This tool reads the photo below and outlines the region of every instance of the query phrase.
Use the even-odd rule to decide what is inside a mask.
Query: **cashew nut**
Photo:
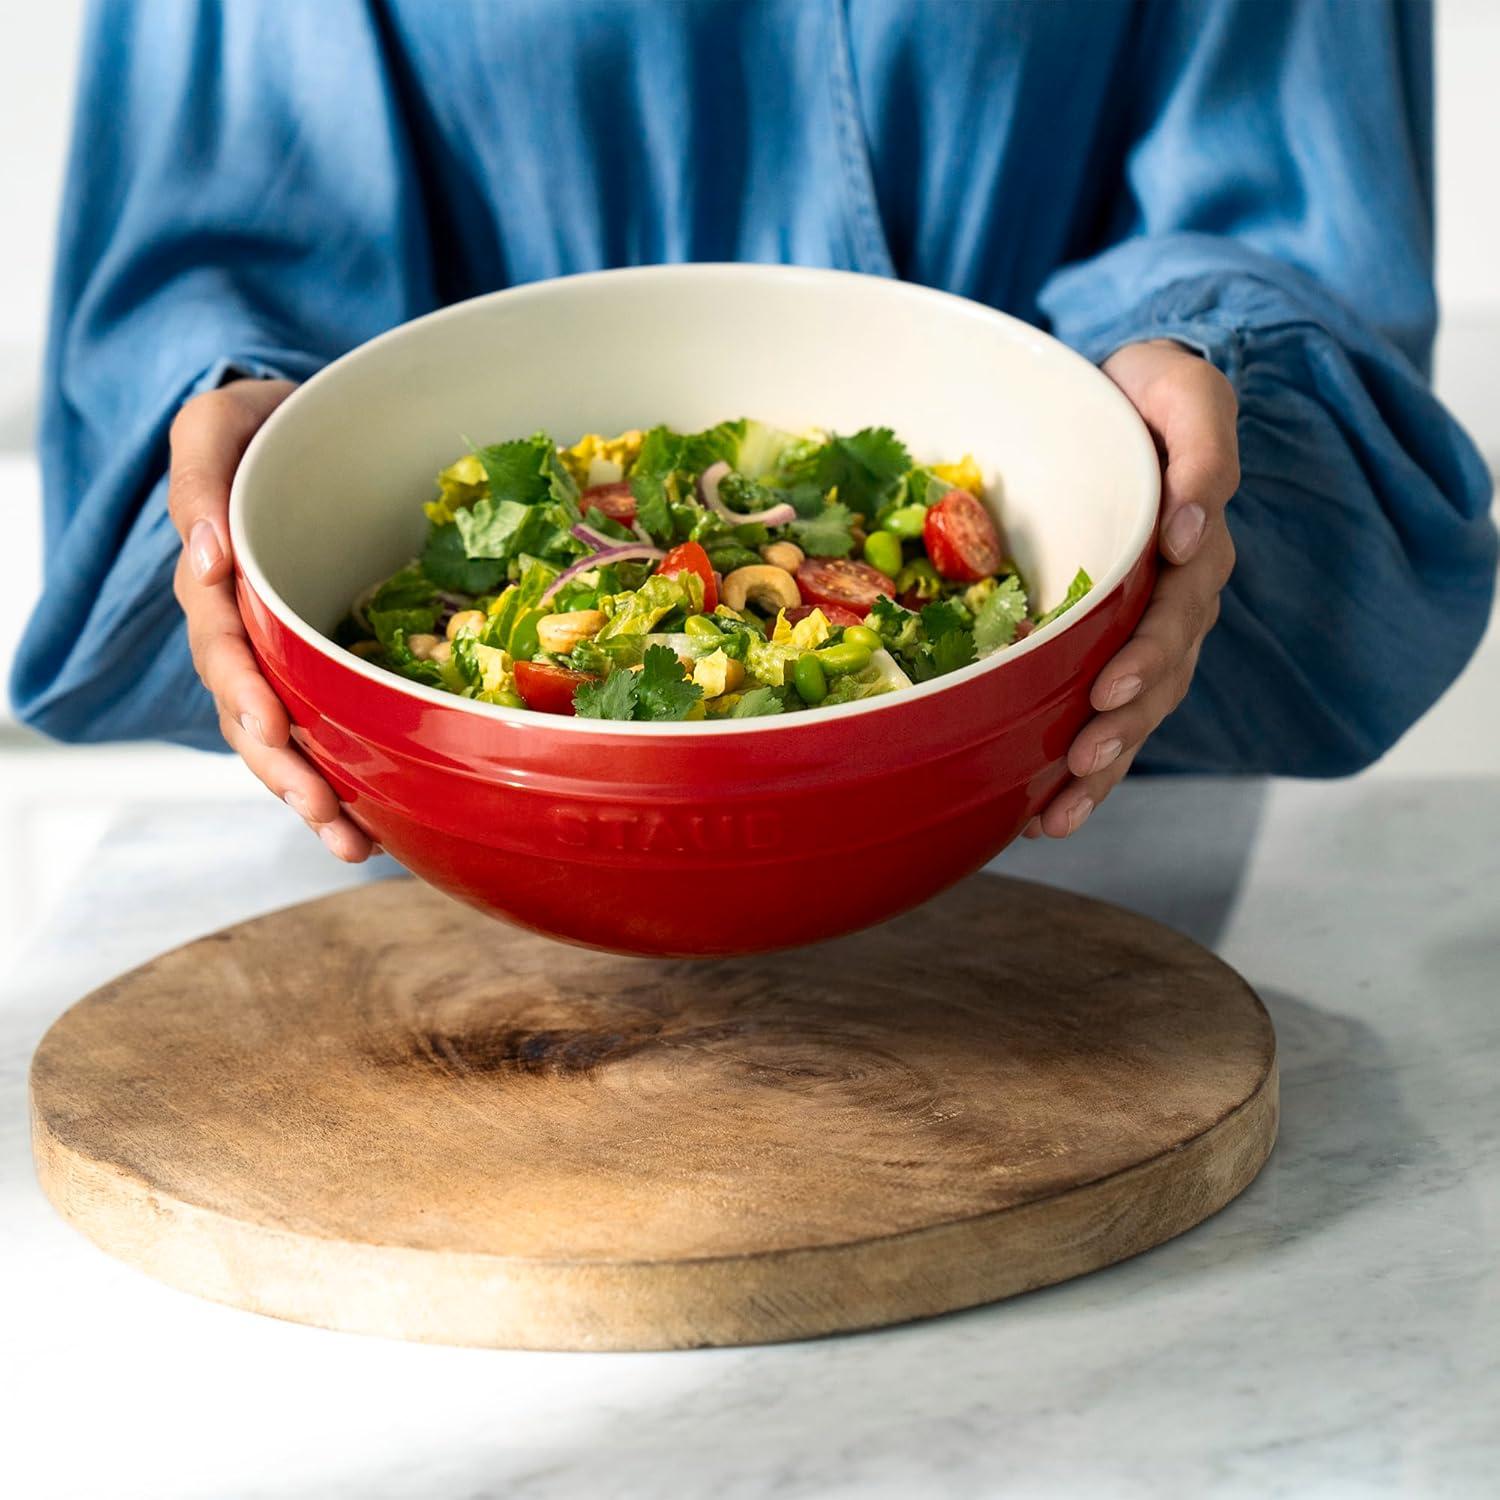
[[[724,601],[733,609],[742,610],[752,601],[767,614],[774,614],[781,609],[793,608],[801,603],[800,592],[793,576],[782,568],[768,564],[738,568],[724,578],[722,594]]]
[[[450,618],[446,627],[447,640],[453,641],[459,634],[477,635],[484,628],[487,618],[483,611],[475,609],[455,612]]]
[[[440,641],[429,652],[428,659],[435,663],[445,663],[451,658],[453,649],[451,642],[447,641]]]
[[[596,634],[606,624],[606,616],[596,608],[555,613],[542,617],[537,623],[538,642],[542,650],[554,654],[568,654],[583,640]]]
[[[418,633],[407,636],[406,645],[412,656],[420,660],[428,660],[432,658],[435,649],[439,643],[438,636],[428,633]]]
[[[784,540],[778,540],[764,545],[758,550],[764,562],[793,575],[805,559],[804,551],[794,543]]]

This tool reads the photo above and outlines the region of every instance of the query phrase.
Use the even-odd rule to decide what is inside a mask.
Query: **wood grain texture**
[[[983,875],[871,932],[795,953],[683,965],[569,949],[492,922],[407,879],[371,885],[245,923],[162,956],[74,1005],[42,1040],[31,1074],[34,1149],[40,1180],[60,1212],[103,1248],[168,1283],[243,1308],[331,1327],[437,1342],[562,1349],[642,1349],[770,1341],[875,1326],[973,1305],[1080,1274],[1149,1248],[1210,1216],[1252,1181],[1275,1141],[1278,1102],[1274,1034],[1260,1002],[1233,972],[1191,941],[1125,911],[1027,883]]]

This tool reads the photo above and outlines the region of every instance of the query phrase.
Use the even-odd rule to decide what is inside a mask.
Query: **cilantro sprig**
[[[681,665],[673,652],[665,646],[651,645],[645,651],[640,672],[615,671],[601,681],[584,683],[575,690],[574,707],[578,716],[600,719],[670,722],[683,720],[702,697],[701,687],[683,677]]]

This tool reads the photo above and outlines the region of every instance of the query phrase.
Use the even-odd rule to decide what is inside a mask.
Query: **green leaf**
[[[592,640],[586,638],[576,645],[566,659],[568,664],[572,669],[594,675],[602,676],[608,673],[614,664],[612,659],[605,649]]]
[[[977,660],[974,637],[969,630],[962,628],[937,638],[931,642],[929,649],[935,675],[943,675],[973,663]]]
[[[529,607],[537,606],[547,589],[557,577],[561,570],[552,564],[536,557],[523,555],[517,560],[516,577],[519,603]]]
[[[908,451],[889,428],[867,428],[846,438],[836,436],[801,459],[796,469],[789,471],[787,477],[794,481],[814,480],[824,494],[837,486],[837,499],[864,516],[870,516],[899,494],[912,461]]]
[[[434,632],[437,615],[437,610],[431,607],[418,608],[370,609],[365,611],[371,628],[381,645],[390,650],[398,634],[404,639],[410,635]]]
[[[583,519],[584,524],[606,536],[623,541],[635,541],[634,535],[628,527],[606,515],[595,506],[591,505]]]
[[[489,498],[494,502],[509,501],[528,506],[550,497],[548,459],[555,458],[555,446],[545,434],[536,434],[532,438],[512,441],[480,448],[476,452],[488,481]]]
[[[924,606],[921,612],[922,626],[929,640],[937,640],[966,629],[967,619],[953,601],[940,601]]]
[[[1028,605],[1025,591],[1018,576],[1010,575],[999,582],[978,607],[974,624],[974,642],[978,656],[984,657],[1013,643],[1019,622],[1026,617]]]
[[[637,675],[627,670],[614,672],[599,682],[583,682],[575,689],[574,700],[575,713],[580,717],[624,721],[635,717],[637,686]]]
[[[431,525],[421,561],[423,571],[437,588],[473,595],[491,592],[498,588],[506,577],[505,563],[488,559],[469,559],[456,522]]]
[[[418,564],[413,563],[394,574],[378,587],[367,603],[366,610],[394,610],[420,608],[434,605],[437,590]]]
[[[761,686],[744,693],[727,715],[731,718],[746,718],[779,714],[785,711],[784,697],[777,689],[767,686]]]
[[[652,630],[672,611],[679,608],[698,609],[703,601],[703,584],[696,574],[686,572],[669,577],[658,573],[649,578],[633,593],[617,596],[609,607],[612,612],[606,624],[598,633],[598,639],[605,641],[624,634],[644,634]]]
[[[827,504],[817,515],[790,523],[786,531],[809,557],[846,557],[853,548],[854,543],[851,528],[854,517],[849,507],[841,502]]]
[[[681,467],[696,475],[720,460],[736,468],[747,425],[745,419],[720,423],[710,429],[682,440],[679,462]]]
[[[505,560],[521,550],[533,550],[549,529],[541,509],[511,500],[497,500],[487,497],[479,500],[470,508],[458,512],[455,521],[467,558]],[[522,532],[531,533],[523,539]]]
[[[866,623],[877,632],[888,649],[898,655],[921,644],[924,638],[921,617],[884,594],[877,597],[869,612]]]
[[[660,721],[681,721],[702,696],[701,689],[694,683],[684,678],[682,667],[673,651],[664,646],[654,645],[645,650],[643,667],[636,680],[636,717],[643,720]]]
[[[1071,583],[1064,599],[1055,607],[1041,616],[1036,622],[1037,628],[1044,626],[1060,616],[1083,599],[1092,588],[1092,581],[1086,570],[1080,568]]]
[[[629,482],[636,501],[638,522],[658,544],[670,545],[675,537],[675,523],[671,507],[677,498],[676,471],[682,460],[683,438],[664,427],[656,427],[647,432],[631,472]]]
[[[442,685],[442,674],[434,663],[416,658],[411,652],[407,642],[407,631],[398,627],[393,634],[391,642],[387,649],[386,664],[392,669],[413,680],[435,685]]]
[[[569,527],[580,519],[578,486],[559,455],[555,446],[544,434],[538,434],[546,440],[546,455],[543,465],[543,471],[552,503],[561,513]]]

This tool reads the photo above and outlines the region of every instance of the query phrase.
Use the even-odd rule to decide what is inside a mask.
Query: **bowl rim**
[[[685,262],[588,271],[533,281],[464,299],[398,324],[337,357],[299,385],[253,436],[236,470],[230,491],[229,530],[235,569],[268,611],[305,645],[361,678],[421,701],[517,727],[536,727],[539,719],[564,733],[698,737],[794,730],[891,710],[1002,670],[1056,639],[1113,596],[1154,540],[1161,499],[1161,469],[1156,447],[1142,419],[1123,392],[1093,363],[1061,341],[1017,317],[958,294],[897,279],[838,269],[740,262]],[[814,712],[670,722],[618,721],[549,714],[485,703],[413,681],[364,661],[309,625],[270,584],[246,539],[243,523],[243,491],[252,484],[260,456],[300,394],[407,336],[414,328],[461,317],[498,300],[536,300],[561,295],[576,284],[682,279],[731,281],[876,284],[917,306],[940,303],[977,322],[1003,322],[1020,344],[1047,357],[1073,363],[1107,386],[1104,399],[1117,401],[1129,414],[1138,435],[1136,461],[1151,501],[1115,560],[1079,604],[1016,644],[954,672],[902,690]]]

